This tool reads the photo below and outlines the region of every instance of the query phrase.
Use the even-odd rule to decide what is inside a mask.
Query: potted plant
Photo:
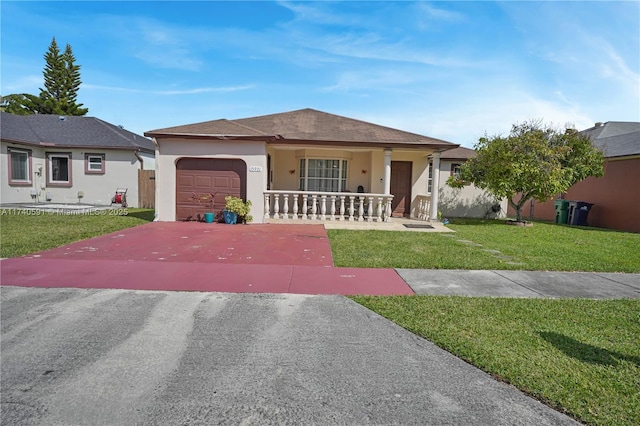
[[[199,193],[193,192],[190,199],[198,203],[208,205],[208,210],[206,210],[202,219],[198,213],[197,221],[203,221],[207,223],[213,223],[214,219],[214,214],[213,207],[215,196],[217,194],[207,193]]]
[[[251,205],[251,201],[247,200],[245,203],[241,198],[233,196],[226,196],[225,198],[226,204],[223,212],[225,223],[229,224],[242,223],[248,223],[252,221],[252,216],[249,214]]]

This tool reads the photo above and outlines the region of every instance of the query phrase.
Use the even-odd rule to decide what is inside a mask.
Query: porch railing
[[[390,220],[393,195],[386,194],[330,192],[293,191],[267,190],[264,194],[264,219],[297,220],[344,221],[369,221],[386,222]]]
[[[416,206],[417,210],[415,215],[418,219],[425,220],[425,221],[429,220],[430,214],[431,199],[431,195],[421,195],[416,195]]]

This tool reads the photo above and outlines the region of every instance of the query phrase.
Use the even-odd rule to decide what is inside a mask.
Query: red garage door
[[[244,161],[236,159],[216,159],[182,158],[176,163],[176,220],[180,221],[187,220],[198,220],[203,217],[205,212],[214,211],[217,219],[221,217],[221,213],[225,206],[225,196],[230,195],[240,197],[246,201],[246,165]],[[210,195],[213,195],[213,208],[209,201]]]

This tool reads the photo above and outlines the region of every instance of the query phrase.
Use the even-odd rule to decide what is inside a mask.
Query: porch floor
[[[456,232],[437,221],[432,222],[411,218],[392,217],[389,222],[348,221],[314,220],[268,219],[263,223],[280,224],[306,224],[323,225],[325,229],[340,229],[363,230],[379,230],[394,231],[417,232]],[[429,224],[432,228],[421,227]]]

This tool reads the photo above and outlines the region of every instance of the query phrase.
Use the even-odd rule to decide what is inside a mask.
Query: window
[[[94,154],[86,153],[85,156],[85,174],[105,174],[105,154]]]
[[[11,148],[8,148],[9,160],[9,164],[8,168],[9,174],[9,185],[31,185],[31,151],[27,150],[19,150]]]
[[[432,192],[433,174],[433,161],[430,160],[428,164],[428,176],[427,189],[427,193],[431,193]]]
[[[327,159],[300,159],[300,190],[324,192],[340,192],[346,190],[347,178],[347,160]]]
[[[48,153],[47,156],[48,161],[47,162],[48,171],[47,176],[47,185],[54,186],[63,186],[70,187],[72,186],[71,175],[71,154],[67,153]]]
[[[451,175],[456,177],[458,179],[460,178],[461,166],[461,164],[457,164],[455,163],[451,165]]]

